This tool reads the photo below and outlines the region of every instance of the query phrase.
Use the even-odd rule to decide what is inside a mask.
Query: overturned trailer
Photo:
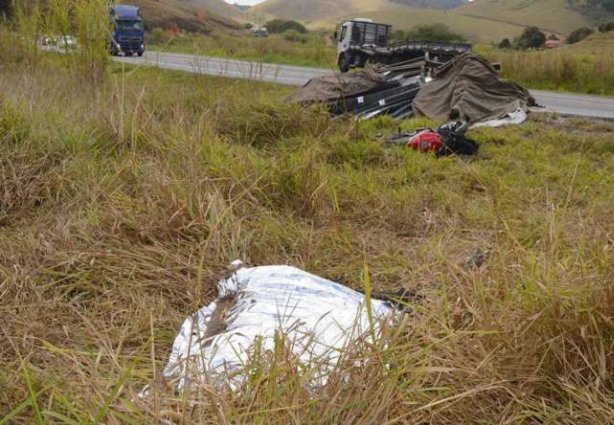
[[[330,75],[312,79],[292,95],[288,100],[304,104],[325,103],[334,115],[352,114],[362,119],[367,119],[382,115],[389,115],[395,118],[407,118],[416,114],[435,119],[461,119],[474,124],[497,121],[503,124],[512,117],[515,123],[524,119],[529,107],[535,105],[535,100],[525,88],[501,78],[494,67],[485,59],[475,53],[464,53],[443,64],[419,58],[395,64],[370,66],[354,73]]]

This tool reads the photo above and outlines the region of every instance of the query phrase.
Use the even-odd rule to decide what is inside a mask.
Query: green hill
[[[203,8],[211,13],[222,16],[227,17],[231,17],[236,13],[237,9],[236,7],[232,5],[227,3],[223,0],[178,0],[182,3],[187,3],[199,8]]]
[[[200,0],[196,1],[174,0],[134,0],[134,3],[141,7],[142,13],[145,21],[148,28],[178,28],[186,31],[208,33],[215,29],[237,29],[241,26],[236,22],[228,17],[233,12],[234,7],[225,3],[221,0]]]
[[[494,0],[476,0],[453,11],[463,16],[476,17],[513,25],[536,26],[545,31],[562,34],[567,34],[580,27],[589,25],[589,21],[579,10],[572,7],[567,0],[508,0],[504,1]]]
[[[255,11],[273,17],[287,19],[293,19],[309,23],[333,18],[337,18],[367,11],[373,11],[391,8],[392,3],[388,0],[313,0],[309,1],[301,0],[268,0],[253,8]]]
[[[452,9],[446,9],[462,2],[448,1],[429,2],[422,0],[378,0],[371,2],[364,0],[312,0],[308,2],[301,0],[267,0],[255,9],[269,16],[303,21],[315,28],[329,28],[342,19],[359,16],[389,23],[400,29],[407,29],[416,25],[442,23],[474,41],[498,41],[505,37],[515,37],[527,26],[537,26],[545,31],[565,35],[579,27],[588,25],[592,22],[585,10],[576,3],[572,4],[565,0],[476,0]],[[429,5],[434,7],[415,7]]]
[[[457,7],[461,6],[467,3],[467,0],[392,0],[393,2],[407,6],[414,7],[424,8],[443,9],[453,9]]]

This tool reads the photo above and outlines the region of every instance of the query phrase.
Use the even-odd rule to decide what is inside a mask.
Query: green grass
[[[272,35],[267,38],[259,38],[246,35],[217,32],[209,36],[198,35],[185,33],[172,37],[158,32],[158,37],[149,37],[149,48],[155,51],[162,51],[195,54],[217,57],[249,60],[269,63],[328,68],[336,67],[336,55],[335,46],[319,34],[312,34],[306,37],[304,42],[286,40],[283,35]]]
[[[515,128],[471,132],[482,145],[478,157],[442,159],[377,142],[378,134],[396,132],[399,123],[383,118],[364,123],[331,120],[326,112],[284,103],[289,87],[113,65],[105,80],[83,80],[59,58],[17,49],[0,36],[0,225],[0,336],[0,421],[20,423],[233,423],[417,423],[610,423],[614,417],[613,247],[614,152],[612,124],[541,116]],[[215,297],[215,284],[228,263],[238,257],[252,265],[291,264],[358,289],[412,289],[418,293],[413,314],[389,330],[377,345],[362,340],[346,350],[338,369],[323,389],[307,390],[311,365],[297,365],[280,337],[274,353],[264,353],[249,365],[250,378],[241,392],[201,388],[194,404],[165,387],[155,372],[163,369],[175,334],[185,317]],[[489,252],[483,268],[468,268],[465,261],[478,249]],[[157,387],[151,401],[135,397],[146,383]],[[403,129],[435,124],[418,119],[400,123]]]
[[[503,66],[503,76],[531,88],[614,96],[614,57],[610,54],[614,52],[614,36],[610,34],[597,34],[579,43],[552,50],[526,51],[504,51],[485,46],[479,46],[476,50],[491,60],[501,62]]]

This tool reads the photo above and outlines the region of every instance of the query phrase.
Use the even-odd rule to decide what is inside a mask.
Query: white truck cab
[[[387,44],[391,29],[391,25],[374,23],[371,19],[363,18],[356,18],[342,23],[341,23],[335,33],[335,37],[337,45],[337,64],[342,72],[347,72],[350,67],[354,67],[363,66],[366,59],[364,55],[359,54],[357,47],[369,46],[373,47],[378,46],[382,47]]]
[[[471,51],[471,45],[466,43],[452,43],[423,40],[401,41],[389,44],[392,32],[392,25],[376,23],[369,19],[357,18],[340,24],[335,34],[337,49],[337,63],[341,72],[345,72],[354,67],[362,67],[369,63],[392,64],[415,59],[423,58],[427,60],[432,57],[444,62],[461,53]]]

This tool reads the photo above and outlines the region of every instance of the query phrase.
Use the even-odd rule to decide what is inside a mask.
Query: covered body
[[[321,367],[323,374],[317,378],[319,383],[326,382],[326,372],[335,365],[345,347],[357,338],[364,336],[378,334],[383,319],[392,317],[394,309],[384,301],[372,300],[372,307],[375,329],[371,332],[364,295],[336,283],[288,266],[265,266],[240,269],[229,278],[221,281],[218,286],[219,294],[216,300],[185,321],[175,340],[169,361],[164,372],[166,378],[174,382],[180,390],[191,384],[229,384],[237,387],[245,378],[243,371],[250,357],[256,351],[263,353],[274,349],[276,335],[284,335],[293,353],[303,365]],[[219,309],[229,298],[233,301],[226,314],[220,316]],[[258,349],[253,348],[258,340]]]

